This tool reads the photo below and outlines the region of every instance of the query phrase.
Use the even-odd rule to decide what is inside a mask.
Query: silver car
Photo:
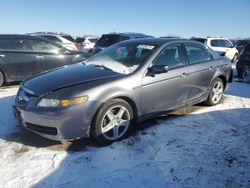
[[[126,135],[132,126],[139,122],[153,117],[163,113],[199,103],[204,102],[208,105],[215,105],[220,102],[225,89],[232,80],[232,73],[230,60],[219,55],[206,46],[198,42],[188,40],[172,39],[139,39],[125,41],[112,46],[86,60],[85,62],[54,70],[37,76],[22,83],[17,95],[13,109],[18,122],[28,129],[44,137],[55,140],[72,140],[92,136],[98,141],[103,144],[108,144],[121,139]]]

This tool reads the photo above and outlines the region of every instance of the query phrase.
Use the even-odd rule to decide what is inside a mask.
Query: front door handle
[[[187,76],[187,74],[186,73],[182,73],[180,76],[180,78],[186,78]]]
[[[4,54],[0,54],[0,58],[2,58],[6,56]]]
[[[213,67],[211,66],[208,68],[211,72],[213,69]]]

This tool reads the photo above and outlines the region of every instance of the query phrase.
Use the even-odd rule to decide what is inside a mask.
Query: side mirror
[[[168,71],[168,66],[164,65],[154,65],[156,66],[149,67],[147,72],[146,75],[146,76],[150,76],[154,77],[156,73],[157,74],[167,73]]]

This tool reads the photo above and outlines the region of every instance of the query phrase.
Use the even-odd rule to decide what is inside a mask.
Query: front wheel
[[[221,100],[223,95],[224,89],[224,85],[223,81],[219,78],[216,78],[213,82],[207,99],[205,103],[210,106],[217,105]]]
[[[93,121],[91,129],[91,133],[92,135],[100,144],[105,145],[121,139],[125,137],[127,134],[133,122],[134,117],[133,110],[129,104],[125,101],[120,99],[112,99],[101,107],[98,111]]]

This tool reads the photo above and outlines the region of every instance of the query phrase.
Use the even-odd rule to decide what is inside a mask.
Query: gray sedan
[[[188,40],[170,39],[138,39],[123,42],[116,44],[93,56],[84,62],[51,71],[37,76],[23,82],[18,92],[13,110],[18,122],[28,129],[44,137],[55,140],[72,140],[92,136],[98,141],[103,144],[108,144],[125,137],[132,125],[136,123],[156,116],[165,112],[171,111],[199,103],[204,102],[208,105],[215,105],[220,102],[225,89],[232,80],[232,73],[230,60],[217,54],[206,46],[198,42]]]

